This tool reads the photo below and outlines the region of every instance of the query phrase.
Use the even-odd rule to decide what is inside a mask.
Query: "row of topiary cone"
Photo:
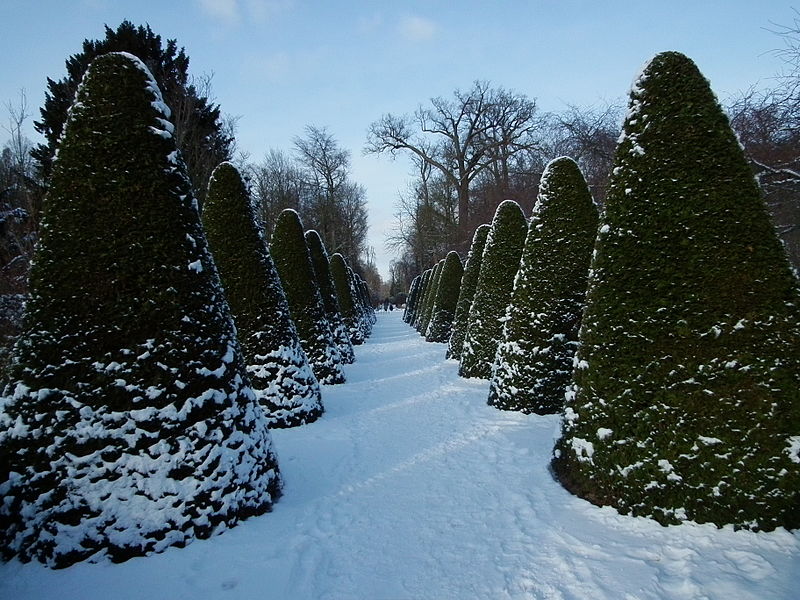
[[[762,530],[800,527],[800,297],[798,283],[768,216],[758,186],[727,119],[708,84],[692,61],[675,51],[656,55],[636,80],[616,154],[606,203],[599,220],[586,184],[576,164],[568,158],[555,159],[545,170],[528,228],[519,206],[507,200],[498,207],[493,223],[477,228],[459,285],[453,283],[462,265],[454,253],[412,282],[405,317],[432,341],[449,341],[447,357],[460,360],[459,374],[490,379],[489,404],[504,409],[542,414],[563,412],[563,432],[555,447],[552,468],[564,487],[589,501],[671,525],[686,520]]]
[[[268,427],[289,427],[313,421],[323,412],[319,383],[343,383],[342,365],[354,359],[352,344],[363,343],[375,319],[362,282],[336,253],[329,259],[317,232],[305,232],[295,211],[282,213],[268,250],[255,221],[248,193],[237,170],[226,162],[211,177],[202,223],[182,158],[176,150],[169,110],[150,72],[138,58],[121,52],[98,57],[87,70],[69,114],[48,190],[24,323],[0,402],[0,546],[4,558],[36,559],[56,568],[106,555],[117,562],[210,535],[247,517],[267,511],[281,492],[281,478]]]

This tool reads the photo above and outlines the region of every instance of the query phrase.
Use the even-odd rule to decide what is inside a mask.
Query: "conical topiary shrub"
[[[522,210],[516,202],[507,200],[498,205],[486,242],[475,294],[468,318],[468,324],[460,362],[459,375],[469,378],[474,377],[488,379],[491,375],[495,355],[502,336],[503,318],[510,300],[514,279],[518,269],[527,229],[527,225]]]
[[[419,324],[419,333],[424,337],[431,319],[433,311],[433,307],[436,295],[438,290],[444,259],[442,259],[434,266],[425,299],[425,304],[423,308],[423,312]]]
[[[419,330],[421,320],[424,312],[425,300],[430,288],[430,282],[433,272],[433,268],[424,270],[420,285],[419,297],[416,304],[414,314],[410,322],[410,323],[415,329]]]
[[[288,302],[292,319],[295,324],[301,343],[316,376],[321,383],[330,385],[344,383],[345,377],[341,367],[341,357],[332,335],[318,288],[310,255],[305,240],[302,222],[297,212],[291,209],[284,209],[277,219],[271,240],[270,250]]]
[[[557,413],[563,409],[565,392],[571,383],[574,356],[587,283],[589,264],[597,232],[598,215],[585,180],[576,163],[571,158],[561,157],[548,164],[542,176],[538,199],[535,205],[505,321],[502,341],[498,349],[493,370],[488,403],[502,409],[541,414]]]
[[[408,291],[406,303],[403,315],[403,321],[409,324],[413,315],[418,296],[421,279],[421,275],[417,275],[412,281]]]
[[[452,251],[445,258],[441,272],[439,283],[433,305],[432,316],[426,334],[426,341],[447,343],[450,336],[463,273],[463,267],[460,258],[456,252]]]
[[[192,541],[269,509],[280,492],[280,479],[265,416],[250,388],[231,317],[208,249],[184,166],[176,150],[169,115],[153,77],[141,61],[132,55],[116,53],[99,56],[88,69],[71,108],[52,175],[31,284],[24,331],[15,349],[10,381],[0,402],[0,546],[5,557],[36,559],[54,567],[105,557],[117,562]]]
[[[482,224],[475,231],[467,257],[456,307],[451,336],[448,345],[446,358],[460,360],[467,327],[469,312],[473,301],[486,241],[490,228],[489,224]]]
[[[572,398],[567,403],[562,437],[555,450],[554,470],[566,488],[591,501],[670,524],[686,520],[761,529],[800,527],[800,324],[797,283],[771,224],[757,186],[730,125],[706,81],[692,61],[677,52],[657,54],[634,84],[592,263]]]
[[[313,230],[305,231],[305,237],[311,258],[317,283],[334,340],[340,352],[343,364],[352,364],[355,360],[354,352],[348,331],[344,324],[330,270],[328,255],[321,238],[317,232]]]
[[[363,328],[361,324],[359,306],[357,301],[354,297],[354,291],[350,281],[349,269],[343,256],[338,253],[334,253],[329,260],[330,269],[344,324],[349,334],[351,342],[355,345],[363,344],[365,339]]]
[[[374,322],[372,318],[374,315],[370,313],[371,306],[369,305],[368,296],[365,295],[365,285],[362,279],[348,266],[347,268],[348,278],[358,317],[358,324],[362,331],[363,337],[366,339],[371,335]]]
[[[359,281],[362,301],[364,308],[366,317],[370,324],[370,335],[372,330],[372,326],[377,322],[377,317],[375,313],[375,309],[373,305],[372,296],[368,285],[364,279],[359,277]]]
[[[229,163],[222,163],[212,173],[201,219],[235,320],[239,340],[242,347],[251,383],[272,427],[289,427],[315,421],[323,411],[320,388],[300,343],[278,275],[256,221],[249,195],[237,169]]]

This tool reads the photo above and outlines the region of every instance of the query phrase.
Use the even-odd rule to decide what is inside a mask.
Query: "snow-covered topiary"
[[[445,260],[441,259],[434,267],[431,275],[426,293],[422,313],[419,322],[418,331],[424,338],[433,313],[433,308],[440,280],[442,268]]]
[[[374,308],[370,291],[368,285],[365,280],[353,272],[356,280],[360,298],[364,313],[364,317],[368,323],[368,335],[370,335],[372,331],[372,327],[377,321],[377,317]]]
[[[430,282],[433,272],[433,267],[425,270],[421,276],[420,289],[413,316],[410,323],[415,329],[419,330],[420,325],[424,311],[425,300],[430,288]]]
[[[11,376],[0,400],[0,542],[3,554],[62,568],[85,559],[121,561],[206,537],[247,517],[268,511],[280,492],[280,479],[265,416],[249,385],[234,326],[201,225],[183,162],[176,149],[170,113],[150,72],[136,56],[115,52],[97,58],[87,70],[69,114],[48,189],[23,332],[15,348]]]
[[[354,296],[354,290],[351,284],[349,269],[343,256],[339,253],[334,253],[329,260],[331,274],[341,311],[343,322],[349,333],[351,342],[355,345],[364,344],[365,336],[361,321],[358,302]]]
[[[228,163],[222,163],[212,173],[202,217],[204,227],[234,318],[252,386],[267,415],[271,427],[289,427],[315,421],[323,411],[319,385],[300,343],[277,271],[256,222],[249,194],[236,167]]]
[[[281,281],[300,340],[315,374],[319,381],[324,384],[340,384],[345,382],[340,353],[333,337],[317,284],[309,251],[305,241],[303,225],[297,212],[291,209],[284,209],[277,219],[271,240],[270,251]]]
[[[417,275],[412,281],[407,296],[403,317],[403,322],[410,323],[413,317],[414,311],[418,298],[421,279],[421,275]]]
[[[521,208],[515,201],[507,200],[498,205],[486,242],[474,298],[469,312],[467,329],[460,362],[459,374],[463,377],[490,378],[495,355],[502,336],[503,323],[513,286],[526,236],[527,224]]]
[[[426,342],[448,342],[450,336],[463,273],[463,267],[460,258],[456,252],[452,251],[446,256],[442,267],[437,290],[433,303],[432,316],[426,332]]]
[[[305,237],[311,258],[317,283],[334,340],[340,352],[343,364],[352,364],[355,360],[354,350],[348,331],[343,322],[335,287],[331,275],[328,255],[323,242],[317,231],[310,230],[305,232]]]
[[[469,312],[473,301],[486,241],[490,228],[490,224],[481,224],[475,231],[465,264],[455,312],[454,321],[446,355],[448,359],[460,360],[467,327]]]
[[[665,524],[688,520],[764,530],[800,527],[800,318],[798,287],[746,160],[726,117],[704,77],[688,57],[669,51],[651,60],[634,83],[592,262],[573,389],[567,402],[562,439],[557,443],[553,467],[566,488],[594,503],[615,506],[620,512],[652,517]]]
[[[533,211],[503,330],[503,337],[495,359],[490,387],[488,403],[502,409],[541,414],[557,413],[563,409],[564,395],[571,383],[573,362],[587,283],[589,264],[597,232],[598,215],[585,180],[577,164],[571,158],[561,157],[548,164],[542,175],[537,202]]]

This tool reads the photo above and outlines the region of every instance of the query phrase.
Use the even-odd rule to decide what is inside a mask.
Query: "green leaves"
[[[323,412],[319,386],[300,343],[279,277],[256,222],[249,195],[237,169],[231,163],[222,163],[212,173],[202,220],[235,320],[251,383],[272,427],[288,427],[315,421]]]
[[[786,455],[787,440],[800,430],[800,357],[797,285],[745,159],[725,116],[704,78],[691,60],[677,52],[656,55],[634,85],[592,263],[578,359],[586,367],[575,370],[575,385],[562,438],[557,445],[554,467],[565,486],[587,499],[672,524],[683,519],[764,529],[798,525],[800,470]],[[582,460],[576,450],[582,440],[594,445],[591,460]],[[701,451],[703,439],[723,439],[714,452]],[[613,438],[599,440],[596,434],[600,430],[613,430]]]
[[[576,163],[571,159],[561,157],[548,164],[543,174],[538,199],[533,212],[503,331],[503,338],[496,355],[488,402],[498,408],[540,414],[558,413],[562,410],[565,392],[571,383],[573,356],[575,351],[587,283],[589,263],[597,231],[598,216],[586,183]]]
[[[0,545],[6,553],[60,567],[103,554],[119,561],[180,545],[268,509],[280,493],[280,479],[266,421],[250,389],[231,317],[206,241],[183,163],[179,159],[161,93],[144,64],[132,55],[115,53],[99,57],[89,68],[72,107],[53,172],[31,284],[25,329],[16,348],[10,384],[4,391],[0,438],[0,481],[6,500],[0,510]]]
[[[459,374],[463,377],[489,378],[497,349],[501,339],[503,322],[510,299],[515,275],[518,269],[527,229],[526,220],[518,204],[509,200],[498,205],[487,239],[474,299],[469,313],[467,330],[460,365]]]

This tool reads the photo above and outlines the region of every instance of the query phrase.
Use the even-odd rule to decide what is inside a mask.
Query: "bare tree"
[[[295,137],[294,148],[306,178],[309,188],[315,192],[315,196],[312,200],[317,216],[318,231],[329,248],[338,248],[340,243],[337,237],[337,197],[341,188],[347,180],[350,161],[349,153],[340,147],[335,139],[326,129],[307,125],[304,137]]]
[[[734,98],[728,108],[728,113],[763,192],[775,226],[787,249],[789,257],[795,267],[800,269],[800,14],[796,10],[792,25],[778,26],[772,31],[781,38],[784,47],[774,50],[784,61],[786,67],[776,78],[776,87],[765,91],[749,90]]]
[[[289,208],[296,210],[307,228],[318,230],[329,253],[339,252],[354,267],[365,263],[367,251],[368,215],[366,205],[366,193],[365,188],[349,179],[350,155],[325,128],[307,126],[304,136],[295,138],[292,156],[275,149],[269,151],[260,163],[248,166],[246,170],[253,193],[257,212],[267,236],[271,236],[275,221],[282,210]]]
[[[27,289],[27,275],[37,235],[42,193],[35,176],[34,162],[30,153],[33,147],[32,143],[24,134],[25,123],[30,117],[28,110],[26,93],[22,90],[16,103],[6,102],[7,124],[2,127],[8,136],[0,158],[0,293],[25,293]]]
[[[432,98],[429,107],[420,106],[412,115],[397,116],[386,114],[370,125],[365,152],[370,153],[388,152],[393,155],[402,150],[409,152],[438,171],[457,192],[458,206],[457,216],[460,242],[467,244],[471,228],[470,215],[470,185],[480,173],[491,166],[495,167],[499,181],[503,180],[510,157],[521,150],[532,148],[531,134],[536,125],[533,119],[536,112],[535,103],[522,96],[500,89],[492,89],[488,82],[476,81],[467,93],[456,89],[452,99]]]
[[[267,238],[271,237],[275,223],[281,211],[287,208],[295,209],[302,216],[305,212],[302,205],[305,194],[304,188],[305,184],[299,168],[294,159],[277,149],[270,149],[260,163],[249,165],[245,171],[250,182],[256,207],[256,212]]]
[[[798,125],[797,105],[785,102],[784,90],[772,90],[760,93],[750,90],[736,99],[728,109],[733,126],[737,133],[763,193],[778,233],[786,246],[790,259],[795,266],[800,268],[800,129]]]
[[[549,139],[543,144],[547,149],[546,153],[550,159],[560,156],[570,156],[579,164],[595,200],[602,204],[604,200],[621,126],[624,110],[621,102],[612,102],[583,108],[570,104],[564,112],[549,115],[548,122]]]

